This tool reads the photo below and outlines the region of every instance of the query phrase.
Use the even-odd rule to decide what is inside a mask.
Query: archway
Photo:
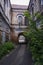
[[[19,33],[18,38],[18,43],[26,43],[26,38],[23,33]]]

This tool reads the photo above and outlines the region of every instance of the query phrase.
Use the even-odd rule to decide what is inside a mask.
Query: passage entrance
[[[18,36],[18,42],[21,43],[26,43],[26,39],[23,33],[20,33]]]
[[[25,37],[22,35],[20,35],[19,38],[19,43],[25,43]]]

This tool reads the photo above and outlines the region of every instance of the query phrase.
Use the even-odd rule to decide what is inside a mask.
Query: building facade
[[[29,10],[31,14],[33,14],[37,12],[43,12],[43,0],[30,0],[29,6]]]
[[[25,29],[26,30],[27,29],[27,25],[28,25],[26,18],[24,15],[24,12],[27,10],[28,6],[22,5],[11,5],[10,0],[0,0],[0,43],[3,43],[10,40],[13,41],[18,41],[18,38],[17,40],[19,33],[23,33]]]
[[[10,0],[0,0],[0,43],[2,43],[6,41],[10,40],[10,31],[11,25],[10,27],[11,21],[11,7]]]
[[[12,22],[11,23],[14,30],[15,36],[18,37],[18,35],[24,31],[27,27],[27,21],[25,21],[25,18],[24,13],[27,9],[28,6],[22,5],[12,5]],[[14,36],[14,35],[13,34],[13,36]]]
[[[32,15],[38,12],[40,12],[43,16],[43,0],[30,0],[29,6],[28,9],[32,17],[34,16]],[[40,23],[42,23],[38,20],[37,19],[36,24],[37,28],[40,28]],[[35,16],[34,19],[36,20]]]

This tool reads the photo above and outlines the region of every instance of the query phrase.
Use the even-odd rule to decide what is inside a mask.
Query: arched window
[[[18,21],[19,25],[22,25],[23,21],[23,16],[21,15],[16,16],[18,17]]]
[[[22,24],[22,16],[18,16],[18,22]]]

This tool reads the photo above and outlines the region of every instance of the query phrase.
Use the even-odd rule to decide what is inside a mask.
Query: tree
[[[28,32],[25,32],[24,34],[27,38],[28,42],[28,46],[30,49],[32,53],[32,58],[34,61],[34,65],[43,65],[43,25],[42,27],[43,21],[43,15],[42,17],[41,13],[38,12],[33,15],[34,16],[34,20],[33,18],[27,10],[24,14],[28,19],[29,24],[28,28]],[[39,19],[41,23],[40,26],[42,28],[38,29],[36,26],[37,19],[38,21]],[[36,21],[35,19],[36,17]]]

